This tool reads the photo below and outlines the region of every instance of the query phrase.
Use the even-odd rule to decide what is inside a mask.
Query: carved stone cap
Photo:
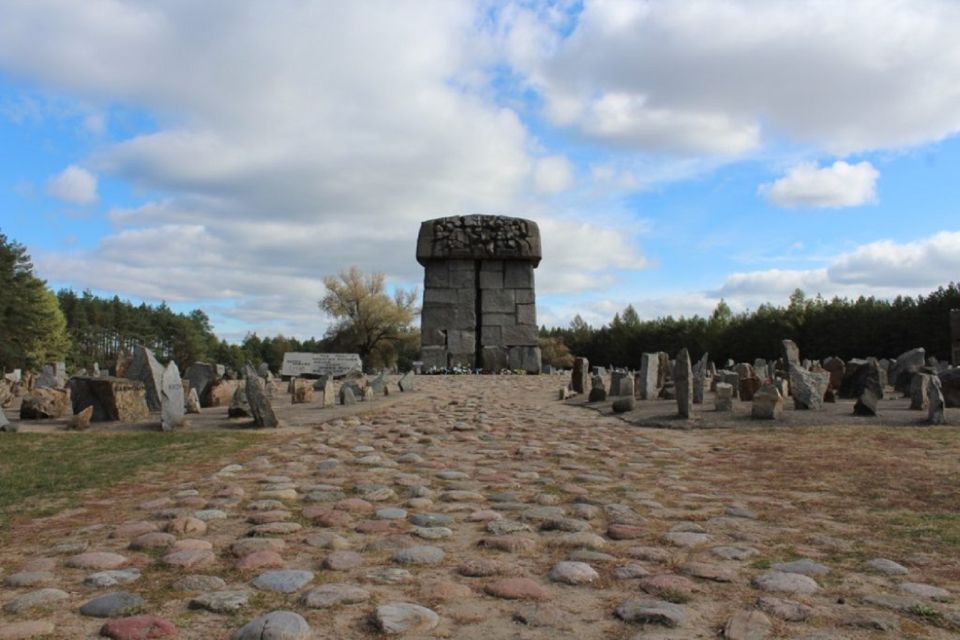
[[[456,259],[489,260],[512,260],[532,262],[534,267],[538,266],[542,257],[541,241],[538,225],[531,220],[495,215],[467,215],[439,218],[422,222],[419,234],[416,258],[423,265],[432,260]]]

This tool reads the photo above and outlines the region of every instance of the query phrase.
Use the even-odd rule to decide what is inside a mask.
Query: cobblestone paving
[[[823,512],[803,508],[802,497],[718,471],[704,461],[723,450],[724,432],[647,430],[556,401],[559,377],[420,378],[418,391],[381,413],[338,419],[309,430],[265,436],[263,444],[209,473],[198,469],[171,469],[167,480],[90,501],[83,510],[18,527],[0,554],[0,638],[216,638],[261,639],[414,637],[472,639],[607,638],[647,639],[714,638],[955,638],[960,631],[958,558],[912,550],[903,557],[870,557],[863,530]]]

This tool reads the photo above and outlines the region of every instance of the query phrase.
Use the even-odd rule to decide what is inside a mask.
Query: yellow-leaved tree
[[[416,289],[408,291],[397,288],[392,297],[385,291],[385,274],[377,273],[366,276],[355,266],[336,275],[322,278],[327,291],[319,303],[320,309],[335,320],[325,334],[333,349],[358,353],[367,367],[392,366],[405,354],[418,346],[412,323],[419,311],[415,305],[418,297]]]

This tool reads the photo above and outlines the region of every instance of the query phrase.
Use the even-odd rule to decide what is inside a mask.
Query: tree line
[[[817,359],[835,356],[845,359],[871,356],[892,358],[909,349],[921,347],[940,360],[949,361],[951,340],[949,310],[960,309],[960,286],[951,283],[927,294],[914,297],[897,296],[893,301],[861,296],[856,299],[809,297],[800,289],[795,290],[786,306],[763,304],[755,310],[734,314],[722,299],[709,317],[665,317],[642,322],[633,306],[628,306],[603,327],[591,327],[578,314],[567,328],[541,329],[541,337],[561,341],[573,354],[589,358],[591,363],[639,368],[642,353],[664,351],[673,355],[685,346],[694,358],[705,352],[717,363],[732,359],[737,362],[752,361],[757,358],[773,359],[780,356],[782,339],[793,339],[800,347],[802,357]]]

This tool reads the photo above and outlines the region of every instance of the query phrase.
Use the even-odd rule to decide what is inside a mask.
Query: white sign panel
[[[362,371],[362,363],[358,354],[336,353],[311,353],[289,352],[284,354],[281,370],[281,375],[287,376],[320,375],[342,376],[355,371]]]

